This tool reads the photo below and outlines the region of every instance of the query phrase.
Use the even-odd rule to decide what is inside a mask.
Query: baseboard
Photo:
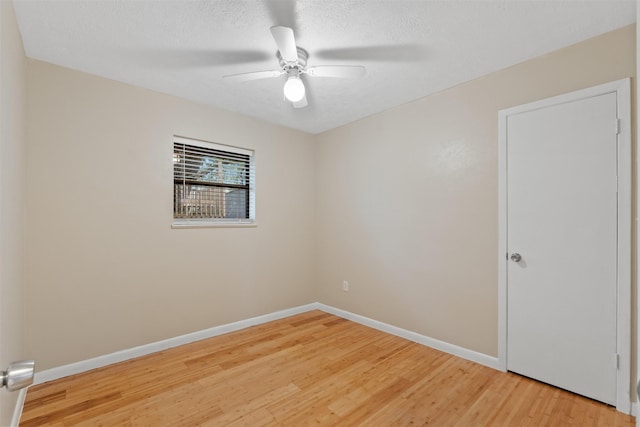
[[[236,331],[271,321],[313,310],[319,308],[317,303],[309,304],[247,319],[202,330],[172,338],[119,351],[109,354],[53,368],[35,373],[34,384],[39,384],[84,372],[116,363],[201,340]]]
[[[494,357],[426,336],[385,323],[330,306],[321,303],[317,303],[318,309],[372,328],[403,338],[470,361],[498,370],[498,359]]]
[[[359,315],[337,308],[316,302],[252,318],[214,327],[168,339],[69,364],[35,373],[34,384],[39,384],[113,364],[204,339],[213,337],[290,316],[317,309],[364,325],[462,358],[491,368],[498,369],[498,359],[493,357],[442,341]]]
[[[19,423],[22,413],[27,392],[27,388],[22,388],[24,389],[19,390],[17,399],[12,417],[11,423],[11,427],[18,427]]]

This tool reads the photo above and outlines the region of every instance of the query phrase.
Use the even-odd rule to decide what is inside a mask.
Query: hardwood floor
[[[503,373],[319,311],[314,311],[276,321],[29,388],[20,425],[24,427],[44,425],[59,426],[79,425],[122,426],[258,426],[266,425],[381,426],[429,425],[438,426],[635,426],[634,418],[619,413],[613,408],[511,373]]]

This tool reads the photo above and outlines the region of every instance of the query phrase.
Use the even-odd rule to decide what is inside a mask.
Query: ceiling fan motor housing
[[[293,70],[297,70],[298,73],[306,67],[308,56],[308,52],[301,47],[297,47],[297,51],[298,59],[295,61],[285,61],[282,56],[279,50],[277,53],[279,63],[283,70],[288,74]]]

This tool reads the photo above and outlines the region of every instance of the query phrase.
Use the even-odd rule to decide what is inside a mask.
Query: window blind
[[[179,220],[213,221],[218,222],[251,222],[254,218],[254,186],[255,180],[253,151],[234,147],[183,138],[175,136],[173,154],[174,176],[174,219]]]

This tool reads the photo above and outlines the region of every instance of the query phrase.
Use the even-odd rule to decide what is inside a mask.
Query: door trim
[[[499,185],[498,274],[498,368],[503,371],[507,371],[507,270],[508,266],[507,253],[507,118],[512,115],[560,104],[610,93],[616,93],[619,124],[617,160],[618,164],[618,227],[617,234],[618,246],[617,281],[617,350],[619,357],[619,366],[617,372],[616,399],[616,407],[618,411],[629,414],[631,410],[631,253],[632,174],[631,165],[631,119],[630,78],[616,81],[518,106],[498,111],[499,132],[498,149]],[[611,123],[613,132],[615,123]]]

